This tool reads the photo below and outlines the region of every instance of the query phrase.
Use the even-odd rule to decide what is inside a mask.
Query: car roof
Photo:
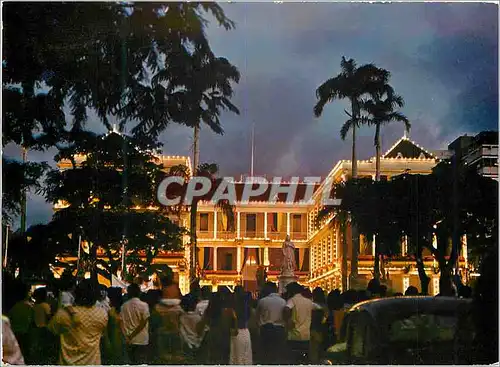
[[[397,318],[398,315],[409,315],[419,313],[451,314],[456,312],[460,309],[469,307],[473,300],[451,297],[446,297],[440,296],[436,297],[428,296],[404,296],[402,297],[394,297],[375,299],[362,302],[351,307],[348,313],[355,312],[366,311],[375,319]]]

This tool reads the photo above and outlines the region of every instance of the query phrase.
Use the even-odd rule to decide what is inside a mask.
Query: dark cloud
[[[339,159],[350,159],[352,140],[340,141],[339,130],[346,117],[343,111],[348,105],[344,102],[336,102],[327,106],[322,117],[316,120],[312,115],[316,88],[326,79],[338,73],[340,60],[343,55],[354,58],[361,64],[372,62],[391,71],[393,87],[407,100],[403,111],[412,122],[411,138],[428,149],[444,149],[452,139],[464,132],[473,133],[488,128],[496,128],[498,123],[498,12],[496,4],[458,3],[449,4],[429,3],[401,3],[383,4],[353,3],[231,3],[222,5],[228,16],[238,24],[236,30],[226,31],[212,23],[207,32],[214,50],[218,55],[226,57],[239,68],[243,78],[236,87],[234,101],[241,111],[240,116],[225,112],[221,118],[226,134],[218,136],[203,128],[201,135],[201,160],[219,162],[222,174],[238,176],[250,170],[250,127],[255,124],[256,149],[255,173],[288,176],[325,175]],[[191,155],[192,130],[172,124],[161,137],[165,153]],[[358,137],[358,157],[364,159],[374,156],[373,128],[361,128]],[[383,151],[387,149],[403,134],[403,126],[397,124],[382,128]],[[43,206],[36,206],[29,215],[42,218]],[[94,114],[89,126],[102,129]]]

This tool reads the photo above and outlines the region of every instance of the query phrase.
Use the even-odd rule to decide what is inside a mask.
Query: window
[[[407,289],[410,285],[410,279],[407,277],[403,277],[403,282],[402,291],[403,295]]]
[[[200,231],[208,231],[209,229],[209,217],[208,213],[200,213]]]
[[[427,342],[435,342],[452,341],[454,337],[457,320],[456,316],[418,313],[407,318],[394,321],[389,325],[388,336],[390,342],[396,342],[415,343],[415,346],[423,345]]]
[[[232,267],[233,257],[232,253],[226,253],[225,256],[225,260],[223,270],[232,270]]]
[[[246,231],[249,232],[255,232],[256,230],[256,214],[247,214],[246,217]]]
[[[273,232],[277,232],[278,226],[278,213],[272,213],[271,216],[271,231]]]
[[[349,331],[348,335],[349,343],[348,341],[349,352],[350,356],[354,358],[353,361],[355,362],[357,358],[362,358],[364,354],[364,340],[367,324],[361,314],[349,321]]]
[[[292,232],[298,233],[301,232],[301,214],[293,214],[292,221]]]

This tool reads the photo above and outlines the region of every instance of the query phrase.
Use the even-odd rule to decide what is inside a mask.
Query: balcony
[[[291,240],[307,240],[307,232],[291,232],[290,235]]]
[[[213,237],[213,231],[202,230],[198,230],[197,233],[197,238],[200,239],[212,239]]]
[[[282,231],[278,232],[270,231],[267,232],[267,238],[264,231],[248,231],[242,230],[240,233],[240,238],[263,239],[269,239],[275,241],[284,241],[288,232]],[[217,231],[216,236],[217,239],[226,240],[232,240],[237,238],[237,234],[236,231]],[[290,239],[293,241],[307,241],[307,232],[303,232],[290,232]],[[214,233],[212,230],[208,231],[198,230],[197,233],[197,239],[214,239]]]
[[[218,231],[216,235],[218,239],[222,239],[226,240],[235,239],[236,237],[236,231]]]
[[[490,167],[484,167],[478,168],[478,172],[479,174],[487,177],[498,176],[498,167],[494,166]]]
[[[268,238],[272,240],[283,240],[285,239],[287,234],[285,230],[285,232],[279,232],[271,231],[273,232],[268,231],[267,235],[267,239]]]
[[[240,237],[247,238],[265,238],[265,236],[264,231],[241,231],[240,236]]]

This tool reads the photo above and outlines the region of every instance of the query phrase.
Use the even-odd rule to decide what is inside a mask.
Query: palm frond
[[[353,119],[350,119],[346,121],[341,128],[340,132],[340,136],[342,140],[345,140],[347,136],[348,133],[354,125],[354,123],[355,123]]]
[[[314,113],[315,117],[320,117],[323,111],[325,105],[335,99],[339,99],[344,97],[344,95],[341,88],[342,88],[341,77],[337,76],[329,79],[317,88],[316,93],[316,97],[319,99],[314,108]]]

